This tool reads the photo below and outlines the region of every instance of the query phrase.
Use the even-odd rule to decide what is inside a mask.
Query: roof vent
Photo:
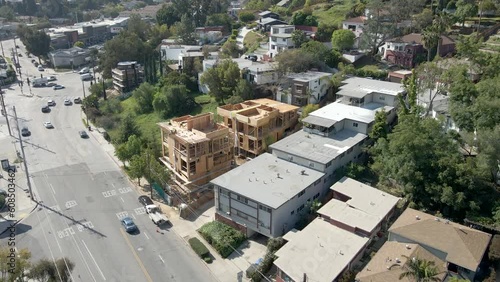
[[[258,178],[255,178],[255,181],[258,181]]]
[[[249,182],[252,182],[250,178],[249,177]]]
[[[419,216],[415,216],[416,220],[420,220],[420,217]]]
[[[301,170],[301,175],[305,175],[305,170]]]
[[[342,251],[340,249],[338,253],[340,255],[344,255]]]
[[[370,202],[370,205],[374,206],[376,204],[374,202]]]
[[[405,249],[411,249],[411,248],[407,243],[405,247],[407,248]]]
[[[263,183],[263,184],[267,184],[264,180]]]
[[[390,269],[390,266],[385,267],[388,269]]]
[[[281,178],[279,173],[277,173],[277,178]]]
[[[396,263],[400,263],[401,262],[399,258],[397,258],[395,259]]]

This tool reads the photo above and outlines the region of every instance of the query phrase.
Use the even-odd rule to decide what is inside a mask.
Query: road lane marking
[[[131,216],[135,219],[137,218],[132,214]]]
[[[158,255],[160,259],[162,262],[162,263],[166,263],[165,262],[161,255]]]
[[[146,211],[144,207],[140,207],[135,209],[134,210],[137,215],[141,215],[146,213]]]
[[[152,282],[153,282],[143,263],[142,262],[134,249],[129,239],[126,235],[124,231],[120,227],[120,231],[126,242],[133,254],[141,269],[147,280],[147,281]]]
[[[72,200],[65,203],[66,210],[67,209],[69,209],[77,205],[78,205],[76,201]]]
[[[55,194],[57,193],[55,191],[52,184],[49,184],[51,189],[53,190],[51,191]]]
[[[110,184],[114,187],[112,188],[116,188],[115,184],[113,183]]]
[[[145,237],[148,239],[150,239],[148,235],[146,235],[148,234],[144,232]]]
[[[125,202],[123,198],[121,196],[120,198],[124,204],[124,202]]]
[[[46,174],[44,174],[45,178],[48,178],[48,175]]]
[[[116,213],[116,215],[120,220],[128,216],[128,212],[124,211],[122,212]]]
[[[88,252],[90,256],[97,268],[101,275],[103,279],[103,280],[107,280],[106,279],[102,271],[96,261],[94,257],[87,246],[83,239],[81,240],[84,246]]]
[[[57,265],[56,262],[52,249],[50,246],[47,236],[45,232],[45,230],[42,223],[41,224],[41,219],[39,213],[37,213],[37,215],[42,231],[43,234],[49,250],[52,260],[53,261],[59,277],[61,280],[62,282],[62,278],[60,275],[60,270],[59,270]],[[71,275],[71,279],[74,281],[72,277]],[[68,272],[71,273],[71,271]],[[47,218],[48,220],[48,217]],[[56,239],[57,241],[57,238]]]

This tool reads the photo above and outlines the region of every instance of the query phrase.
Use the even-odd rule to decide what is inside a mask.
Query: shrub
[[[4,195],[0,195],[0,210],[4,207],[6,200],[5,202],[5,197]]]
[[[209,258],[211,260],[209,256],[209,251],[207,248],[198,238],[194,237],[188,240],[188,244],[189,243],[191,247],[199,257],[205,260],[207,258]]]
[[[198,231],[208,243],[212,245],[223,258],[227,257],[232,253],[234,249],[238,248],[241,243],[246,239],[245,235],[241,232],[223,223],[217,221],[213,221],[206,224],[201,227]]]
[[[239,20],[246,23],[250,22],[255,20],[255,15],[251,12],[247,11],[243,11],[239,13]]]

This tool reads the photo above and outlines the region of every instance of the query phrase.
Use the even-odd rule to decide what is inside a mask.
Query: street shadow
[[[195,222],[198,218],[211,218],[211,216],[206,214],[205,214],[208,210],[214,206],[214,202],[210,199],[209,201],[200,206],[200,207],[196,209],[190,208],[192,207],[183,210],[182,213],[182,218],[191,222]]]
[[[0,235],[0,239],[10,238],[14,238],[17,235],[19,235],[27,232],[31,230],[33,228],[29,225],[28,225],[21,223],[17,223],[19,224],[14,225],[14,227],[4,230]]]
[[[53,154],[56,154],[56,152],[40,146],[36,144],[30,142],[24,139],[23,138],[23,143],[29,144],[30,145],[36,148],[41,149]],[[15,141],[16,140],[15,142],[19,142],[19,138],[18,137],[14,137]]]
[[[76,220],[72,217],[69,217],[59,211],[55,210],[50,207],[46,206],[42,201],[37,201],[35,200],[39,206],[38,210],[40,210],[44,208],[67,219],[73,223],[70,225],[78,225],[82,227],[84,229],[90,231],[90,232],[99,236],[103,238],[107,238],[108,237],[104,234],[98,231],[93,228],[91,228],[81,222],[87,222],[87,220],[86,219]]]

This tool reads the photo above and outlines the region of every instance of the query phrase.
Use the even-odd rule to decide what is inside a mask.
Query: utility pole
[[[28,168],[25,155],[23,143],[22,139],[21,132],[19,125],[17,114],[15,107],[14,105],[12,108],[13,110],[16,123],[18,131],[18,136],[20,143],[21,151],[26,174],[28,187],[31,199],[34,200],[33,197],[32,189],[30,180]]]
[[[88,127],[90,128],[87,112],[87,110],[85,106],[83,106],[84,113],[86,117],[86,122]],[[84,82],[82,79],[82,85],[83,91],[84,101],[86,97],[85,84],[84,86]]]
[[[9,134],[11,137],[12,135],[11,129],[7,112],[4,101],[3,92],[3,91],[0,86],[0,105],[3,113],[6,119],[6,123],[8,128]]]

